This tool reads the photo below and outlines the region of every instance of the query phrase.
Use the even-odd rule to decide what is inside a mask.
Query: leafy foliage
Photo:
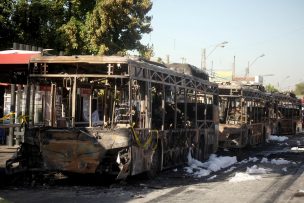
[[[296,83],[295,90],[295,94],[298,95],[304,95],[304,82],[302,82],[297,84]]]
[[[265,86],[266,91],[269,92],[278,92],[278,88],[277,90],[273,85],[269,84]]]
[[[142,50],[143,48],[140,42],[142,33],[147,33],[151,32],[150,23],[151,17],[146,15],[151,8],[152,4],[149,0],[98,0],[92,12],[88,13],[83,34],[85,35],[84,41],[87,46],[87,50],[94,54],[107,54],[124,53],[128,50]]]
[[[7,47],[8,43],[17,42],[25,44],[29,44],[46,48],[52,48],[58,51],[64,50],[66,54],[106,54],[110,55],[115,54],[125,55],[128,50],[136,50],[144,56],[148,57],[153,55],[153,47],[148,45],[141,44],[142,35],[152,32],[151,23],[152,16],[147,16],[152,7],[151,0],[47,0],[17,0],[13,1],[5,0],[0,5],[1,12],[0,15],[1,29],[0,36],[1,42],[4,35],[7,43],[1,48]]]
[[[12,5],[11,0],[2,0],[0,3],[0,49],[2,49],[8,46],[9,42],[9,40],[7,39],[13,38],[12,33],[12,25],[10,19],[10,15],[12,11]]]

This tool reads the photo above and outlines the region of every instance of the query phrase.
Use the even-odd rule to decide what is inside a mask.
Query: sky
[[[201,67],[201,62],[202,50],[206,48],[207,62],[207,70],[213,68],[215,70],[231,70],[233,66],[234,56],[236,64],[236,76],[244,76],[246,67],[250,64],[249,71],[249,75],[264,75],[264,83],[273,85],[281,90],[292,90],[297,83],[304,82],[304,0],[298,0],[185,0],[152,0],[153,6],[149,14],[153,16],[152,23],[153,31],[149,34],[144,36],[142,42],[145,44],[153,44],[155,57],[159,57],[165,60],[168,54],[171,62],[181,62],[183,57],[190,64]],[[224,48],[216,46],[224,41],[228,42]]]

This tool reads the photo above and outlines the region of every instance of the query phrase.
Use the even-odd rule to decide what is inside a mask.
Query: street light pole
[[[248,61],[248,67],[247,65],[245,76],[248,77],[249,75],[249,68],[260,58],[265,56],[265,54],[263,54],[259,56],[254,59],[251,63]]]
[[[281,80],[281,84],[286,80],[291,77],[288,75]],[[278,82],[277,86],[278,84],[278,90],[280,90],[280,82]]]
[[[262,75],[258,75],[262,78],[262,84],[264,84],[264,77],[274,76],[274,74],[266,74]]]
[[[202,69],[206,70],[205,66],[206,68],[206,48],[204,48],[203,50],[202,48],[201,62],[201,69]]]
[[[229,43],[226,41],[223,42],[218,44],[214,46],[214,47],[207,56],[206,52],[206,48],[202,49],[201,64],[201,69],[205,70],[206,72],[207,68],[207,58],[219,47],[220,47],[224,48],[225,46],[225,44]]]

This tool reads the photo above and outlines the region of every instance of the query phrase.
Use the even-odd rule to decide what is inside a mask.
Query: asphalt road
[[[34,182],[24,178],[25,182],[18,181],[14,184],[3,184],[0,188],[0,202],[91,202],[195,202],[271,202],[304,202],[304,150],[301,150],[304,143],[304,134],[297,136],[289,136],[288,140],[281,142],[274,141],[258,147],[246,150],[243,154],[243,160],[236,163],[232,166],[210,174],[210,175],[199,178],[191,174],[186,172],[184,166],[178,168],[165,171],[152,180],[149,180],[142,176],[133,177],[121,182],[109,182],[95,177],[79,176],[68,179],[64,177],[53,182]],[[248,170],[255,167],[259,169],[266,169],[266,173],[250,174],[257,179],[238,182],[230,182],[238,174],[248,174]],[[270,161],[279,159],[289,162],[281,165],[274,164]],[[233,156],[231,152],[222,151],[218,155]],[[292,151],[291,147],[299,147],[297,151]],[[268,160],[268,162],[262,162],[263,158]],[[232,170],[227,172],[228,168]]]

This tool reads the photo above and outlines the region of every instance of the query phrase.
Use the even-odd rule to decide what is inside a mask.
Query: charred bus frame
[[[282,134],[293,135],[300,132],[301,126],[301,100],[297,99],[295,95],[291,93],[272,93],[271,95],[274,108],[274,117],[273,128],[272,133],[281,135]]]
[[[24,142],[15,159],[7,161],[7,171],[12,172],[19,170],[32,169],[46,171],[57,171],[77,173],[89,173],[114,174],[118,179],[144,172],[154,173],[160,170],[185,163],[190,149],[193,157],[201,160],[217,150],[218,136],[218,85],[203,78],[184,73],[186,69],[173,66],[169,67],[135,58],[108,56],[40,56],[32,59],[29,65],[30,73],[28,83],[32,86],[33,96],[28,98],[26,105],[30,119],[26,126]],[[35,116],[35,99],[38,95],[40,108],[39,116]],[[190,68],[190,72],[196,69]]]
[[[266,131],[268,122],[266,111],[266,97],[265,93],[257,89],[251,88],[251,87],[236,83],[232,83],[223,83],[219,85],[219,107],[220,111],[219,118],[220,116],[219,135],[219,146],[223,148],[242,148],[248,145],[255,145],[264,142],[266,138]]]

